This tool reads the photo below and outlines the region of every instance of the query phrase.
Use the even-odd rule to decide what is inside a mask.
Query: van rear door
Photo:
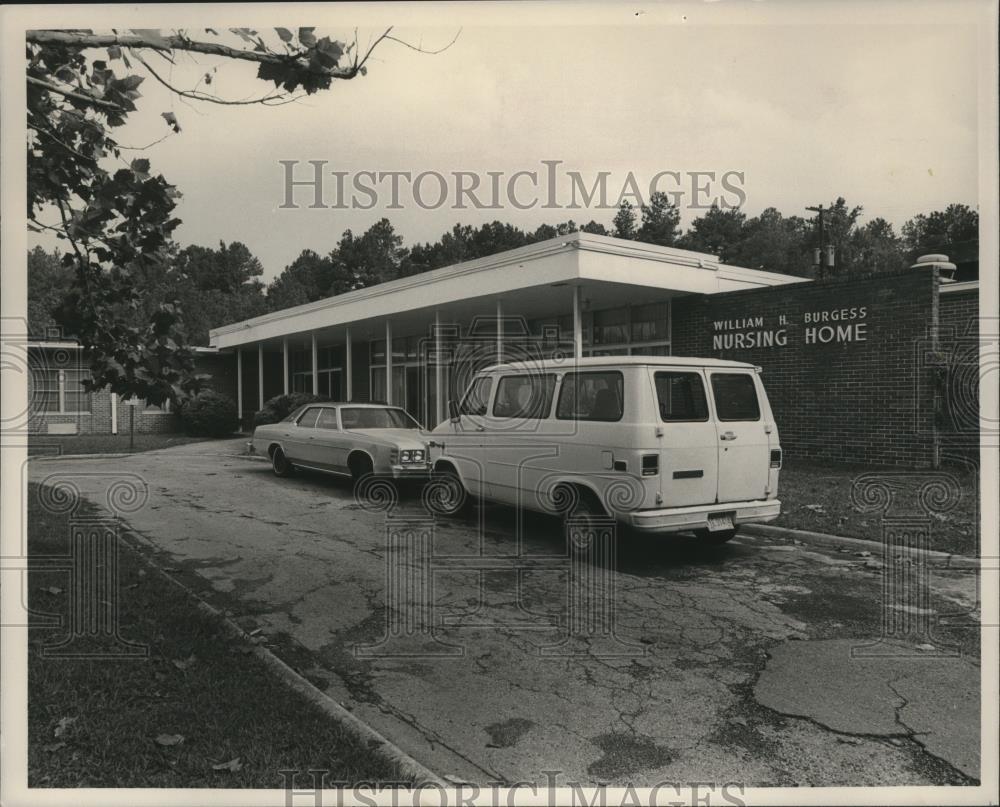
[[[716,427],[710,416],[704,374],[699,368],[657,369],[651,371],[658,414],[660,490],[665,508],[711,504],[716,501],[719,453]]]
[[[769,475],[769,438],[765,426],[763,394],[757,373],[751,369],[735,368],[708,372],[716,416],[716,427],[718,434],[718,486],[717,501],[721,503],[761,499],[766,498]]]

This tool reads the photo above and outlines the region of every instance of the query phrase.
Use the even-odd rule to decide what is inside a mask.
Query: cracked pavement
[[[425,766],[455,780],[486,782],[544,781],[555,770],[559,783],[739,782],[747,786],[969,784],[979,777],[979,697],[977,576],[974,571],[931,568],[931,602],[941,621],[931,639],[949,655],[913,649],[872,659],[852,657],[852,650],[879,640],[884,569],[849,553],[747,536],[713,549],[686,539],[622,535],[617,542],[617,571],[599,585],[612,586],[616,633],[566,640],[570,593],[565,537],[555,519],[525,516],[521,562],[513,564],[515,511],[495,506],[427,526],[418,491],[403,492],[393,523],[429,528],[434,556],[430,575],[408,575],[387,561],[387,515],[357,505],[349,484],[314,473],[274,479],[267,464],[236,456],[244,443],[233,441],[194,444],[121,458],[31,461],[31,481],[71,479],[88,499],[106,509],[107,473],[137,473],[149,486],[149,501],[124,517],[137,539],[166,568],[246,628],[260,628],[274,652]],[[433,619],[434,633],[385,640],[401,610],[386,606],[390,583],[410,607],[428,590],[433,609],[402,608],[407,619]]]

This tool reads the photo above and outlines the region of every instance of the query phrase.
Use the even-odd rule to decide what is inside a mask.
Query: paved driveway
[[[268,465],[237,456],[240,441],[190,445],[123,458],[31,461],[30,476],[34,481],[69,479],[103,508],[111,474],[138,476],[148,485],[148,501],[125,518],[175,573],[185,576],[245,626],[259,626],[278,654],[421,762],[451,778],[481,782],[546,781],[546,770],[560,783],[740,782],[748,785],[874,785],[966,783],[979,776],[976,580],[972,572],[931,569],[932,608],[958,626],[915,637],[903,659],[894,645],[876,645],[877,653],[851,653],[879,638],[884,570],[875,558],[745,537],[721,548],[703,548],[691,541],[621,536],[616,557],[574,564],[557,521],[526,517],[518,560],[514,511],[485,507],[481,529],[476,517],[428,522],[417,492],[410,492],[389,514],[358,505],[348,484],[315,474],[276,480]]]

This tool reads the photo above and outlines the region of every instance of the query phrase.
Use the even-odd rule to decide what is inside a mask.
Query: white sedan
[[[402,408],[377,404],[338,403],[310,403],[298,408],[282,421],[256,427],[249,445],[250,453],[268,457],[276,476],[290,476],[298,467],[351,477],[356,481],[371,474],[396,479],[425,477],[429,474],[428,447],[422,436],[420,425]]]

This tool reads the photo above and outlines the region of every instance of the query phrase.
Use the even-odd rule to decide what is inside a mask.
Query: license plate
[[[708,518],[708,527],[709,531],[717,531],[734,529],[733,514],[710,514]]]

